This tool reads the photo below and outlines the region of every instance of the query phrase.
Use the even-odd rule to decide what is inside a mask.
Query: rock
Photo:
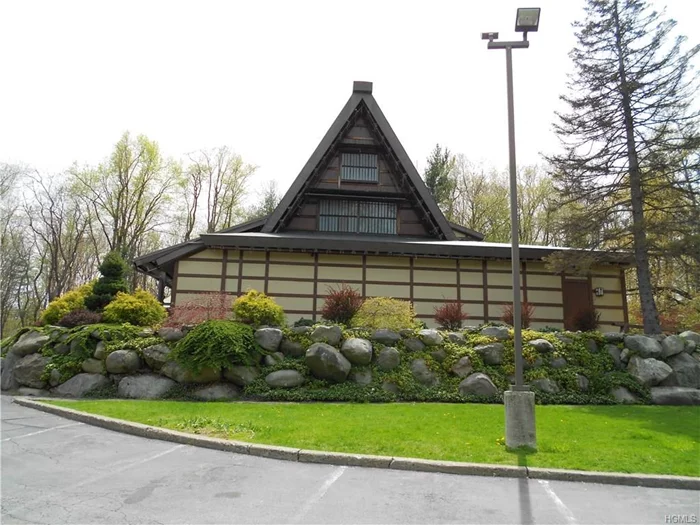
[[[245,387],[259,377],[260,372],[256,367],[250,366],[233,366],[229,368],[224,368],[223,373],[223,377],[227,380],[241,387]]]
[[[284,360],[284,355],[280,352],[275,352],[269,355],[265,355],[263,361],[265,366],[273,366],[280,362]]]
[[[53,350],[55,354],[62,355],[67,355],[70,351],[70,346],[64,343],[59,343],[54,346]]]
[[[96,348],[93,355],[94,359],[100,360],[104,360],[106,357],[106,343],[100,340],[97,344]]]
[[[163,366],[167,361],[172,350],[165,344],[161,343],[144,348],[142,351],[143,356],[146,363],[153,371],[160,371]]]
[[[419,331],[419,336],[422,342],[427,346],[436,346],[442,344],[443,339],[437,330],[431,329],[424,329]]]
[[[185,335],[182,330],[176,328],[168,327],[162,327],[157,331],[158,336],[162,338],[165,342],[176,342],[184,338]]]
[[[603,334],[603,336],[604,340],[609,343],[616,343],[623,342],[625,337],[625,334],[621,332],[607,332]]]
[[[404,346],[408,352],[419,352],[425,349],[425,345],[420,339],[414,338],[409,338],[404,341]]]
[[[302,357],[305,353],[305,349],[302,344],[288,339],[283,339],[279,347],[282,352],[287,355],[294,357]]]
[[[639,399],[633,393],[629,391],[626,387],[621,386],[612,390],[611,394],[617,403],[624,404],[634,404],[639,402]]]
[[[384,381],[382,384],[382,389],[387,392],[392,394],[397,395],[400,393],[400,389],[396,383],[389,381]]]
[[[145,375],[129,376],[121,378],[118,383],[117,391],[119,396],[124,398],[139,399],[158,399],[164,397],[177,383],[171,379],[154,374],[143,374]]]
[[[568,363],[567,362],[565,358],[561,357],[558,357],[550,361],[550,365],[552,368],[559,369],[566,367]]]
[[[292,328],[292,331],[297,334],[307,334],[313,331],[313,328],[309,326],[297,326]]]
[[[555,349],[553,344],[548,341],[544,339],[536,339],[526,343],[533,347],[540,352],[553,352]]]
[[[473,369],[469,356],[463,356],[454,364],[451,370],[454,374],[461,378],[465,378],[472,373]]]
[[[669,358],[668,364],[674,372],[659,384],[663,386],[675,386],[691,388],[700,388],[700,363],[690,355],[683,352]]]
[[[46,386],[46,381],[41,378],[45,370],[46,366],[50,361],[50,358],[39,355],[41,354],[33,353],[21,358],[14,366],[14,378],[19,385],[34,388],[41,389]]]
[[[49,375],[49,384],[51,387],[55,387],[61,384],[61,376],[60,372],[56,369],[52,369]]]
[[[679,336],[673,335],[666,338],[661,342],[662,351],[661,358],[666,359],[680,353],[684,351],[685,347],[685,340]]]
[[[162,367],[160,371],[162,374],[180,383],[188,384],[191,383],[209,383],[217,381],[221,376],[220,370],[209,367],[203,368],[200,372],[196,374],[184,368],[178,363],[172,360],[166,362]]]
[[[524,368],[525,369],[532,369],[541,367],[544,363],[544,360],[539,355],[535,360],[535,361],[531,363],[526,359],[523,360]]]
[[[507,340],[510,338],[509,329],[504,326],[489,326],[481,329],[481,335],[492,337],[501,340]]]
[[[43,389],[26,387],[20,387],[18,390],[18,394],[22,396],[35,397],[45,397],[49,396],[49,392]]]
[[[380,351],[376,361],[379,368],[384,371],[389,371],[394,369],[400,365],[401,359],[399,351],[395,348],[391,347],[386,347]]]
[[[605,345],[605,349],[609,355],[613,358],[615,369],[622,370],[624,367],[621,361],[621,350],[617,345],[610,344]]]
[[[466,342],[464,335],[460,333],[454,332],[448,332],[447,337],[448,341],[454,344],[459,344],[457,345],[465,344]]]
[[[70,346],[69,353],[70,354],[74,356],[79,357],[83,356],[83,348],[81,345],[81,341],[78,339],[73,339],[70,343],[69,348]]]
[[[596,341],[592,339],[586,339],[585,343],[586,347],[590,353],[598,353],[599,349]]]
[[[370,369],[356,370],[352,369],[349,375],[349,380],[357,384],[365,386],[371,384],[372,380],[372,373]]]
[[[400,331],[399,329],[399,334],[403,337],[411,337],[415,334],[415,330],[413,329],[401,329]]]
[[[698,345],[694,342],[696,341],[689,340],[685,340],[685,349],[684,351],[689,354],[691,354],[695,353],[698,348]]]
[[[351,368],[351,363],[337,350],[328,344],[322,343],[314,343],[306,352],[305,362],[315,377],[337,383],[341,383],[346,380]]]
[[[700,334],[693,331],[688,330],[683,332],[679,334],[679,337],[684,338],[682,339],[694,341],[696,345],[700,345]]]
[[[531,385],[536,390],[546,393],[554,394],[560,392],[560,388],[556,381],[548,378],[542,378],[531,381]]]
[[[498,394],[498,390],[490,378],[486,374],[480,373],[475,373],[470,375],[459,383],[458,390],[461,395],[473,395],[490,396]]]
[[[21,335],[17,341],[12,346],[9,351],[9,352],[21,357],[38,352],[44,345],[50,341],[50,337],[40,332],[32,330]]]
[[[240,391],[234,385],[227,383],[219,383],[197,389],[193,393],[194,397],[203,401],[219,401],[236,399],[240,397]]]
[[[137,352],[130,350],[117,350],[110,353],[105,360],[106,371],[113,374],[127,374],[137,371],[142,365],[141,360]]]
[[[573,342],[571,338],[564,335],[560,333],[555,333],[554,336],[560,341],[565,344],[569,344]]]
[[[417,359],[411,362],[411,371],[416,381],[425,386],[435,386],[440,383],[436,373],[429,369],[426,363],[423,359]]]
[[[372,359],[373,350],[372,345],[368,340],[360,338],[352,338],[345,340],[341,347],[341,352],[351,364],[360,365],[368,365]]]
[[[627,365],[632,354],[630,350],[628,348],[624,348],[621,352],[620,355],[620,359],[622,363],[626,366]]]
[[[700,352],[695,352],[690,356],[692,357],[698,361],[700,361]]]
[[[137,334],[137,337],[144,338],[154,336],[155,333],[153,329],[148,327],[144,327],[146,328],[142,328]]]
[[[277,328],[262,328],[255,331],[254,337],[259,346],[268,351],[277,351],[283,338],[283,332]]]
[[[120,383],[124,378],[129,377],[131,377],[127,374],[110,374],[109,377],[114,385],[118,387]]]
[[[491,344],[481,345],[474,348],[475,351],[480,354],[485,364],[492,365],[501,365],[503,361],[504,346],[500,343],[489,343]]]
[[[656,339],[641,335],[633,335],[631,336],[626,336],[624,340],[624,345],[634,353],[643,358],[653,358],[660,357],[662,353],[662,348],[660,343]]]
[[[634,354],[630,359],[626,370],[641,383],[647,386],[655,386],[667,378],[673,371],[670,366],[663,362],[653,358],[642,358]]]
[[[401,335],[393,330],[383,329],[379,329],[374,331],[371,338],[372,340],[380,343],[387,346],[393,346],[401,340]]]
[[[582,392],[587,392],[589,388],[590,383],[587,377],[581,374],[577,374],[576,376],[577,384],[578,389]]]
[[[269,374],[265,377],[265,381],[271,388],[293,388],[302,385],[305,381],[304,376],[296,370],[279,370]]]
[[[105,365],[103,361],[99,359],[89,358],[82,362],[81,369],[82,367],[83,372],[95,374],[103,374],[105,371]]]
[[[315,342],[325,343],[332,346],[338,345],[342,338],[342,332],[340,326],[327,326],[321,325],[316,327],[310,335],[311,340]]]
[[[0,377],[0,386],[1,390],[16,390],[19,386],[16,380],[14,372],[17,363],[22,359],[19,355],[9,352],[4,358],[2,364],[2,369]]]
[[[652,404],[659,405],[700,405],[700,390],[693,388],[667,386],[662,387],[653,387],[650,389],[651,393],[651,398]]]
[[[440,363],[444,362],[447,357],[446,351],[444,349],[440,348],[440,349],[430,352],[431,357],[435,360]]]
[[[65,382],[59,386],[53,389],[53,393],[59,396],[66,397],[74,397],[78,398],[83,397],[88,393],[96,389],[109,387],[112,383],[108,378],[103,375],[99,374],[80,373]]]

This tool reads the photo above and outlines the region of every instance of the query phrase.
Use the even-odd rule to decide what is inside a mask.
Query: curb
[[[409,458],[328,452],[249,443],[201,436],[87,413],[47,404],[23,397],[14,397],[13,402],[19,405],[107,429],[146,438],[253,456],[297,462],[424,472],[479,476],[564,481],[689,490],[700,490],[700,478],[680,476],[613,473],[470,463]]]

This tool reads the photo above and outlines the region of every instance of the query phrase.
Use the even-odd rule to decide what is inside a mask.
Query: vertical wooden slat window
[[[363,201],[331,200],[322,200],[320,204],[319,225],[319,231],[368,234],[381,234],[392,235],[397,233],[397,208],[395,203]]]
[[[342,153],[341,158],[341,180],[361,182],[378,182],[378,159],[376,154],[356,153]]]

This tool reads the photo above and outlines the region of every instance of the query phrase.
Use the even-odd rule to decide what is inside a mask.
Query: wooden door
[[[578,313],[582,310],[593,307],[592,295],[592,291],[588,280],[571,280],[565,279],[563,283],[563,302],[564,324],[566,330],[574,330],[573,321]]]

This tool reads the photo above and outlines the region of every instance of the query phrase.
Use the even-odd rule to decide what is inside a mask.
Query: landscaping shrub
[[[316,323],[311,319],[301,318],[296,321],[293,324],[294,327],[303,327],[305,326],[310,327],[314,325]]]
[[[468,314],[462,311],[462,304],[459,302],[448,302],[440,306],[435,308],[435,312],[434,319],[441,328],[448,330],[459,330],[462,326],[462,322],[468,319]]]
[[[231,296],[221,292],[210,292],[212,293],[199,294],[199,299],[197,303],[190,302],[170,307],[168,318],[163,324],[163,326],[179,328],[184,325],[194,325],[209,320],[217,319],[218,320],[228,319],[231,314]]]
[[[363,299],[359,291],[343,283],[339,288],[327,287],[327,295],[321,312],[323,318],[334,323],[348,324],[363,304]]]
[[[126,263],[118,252],[113,251],[106,255],[99,267],[101,276],[94,285],[91,294],[85,298],[85,307],[90,310],[95,311],[101,311],[116,297],[119,292],[127,292],[128,288],[125,278],[128,268]]]
[[[521,328],[529,328],[530,324],[535,312],[535,307],[527,302],[521,302]],[[503,306],[503,310],[501,320],[507,324],[513,326],[514,318],[513,303]]]
[[[78,309],[70,312],[63,316],[57,323],[60,326],[67,328],[73,328],[78,326],[94,324],[102,322],[102,316],[101,314],[84,309]]]
[[[263,352],[256,342],[254,336],[254,330],[251,326],[237,322],[222,320],[209,320],[200,324],[188,332],[186,336],[178,342],[171,355],[179,363],[185,368],[196,373],[207,367],[218,368],[227,367],[235,365],[252,365],[258,361]]]
[[[40,320],[42,324],[49,325],[53,325],[58,323],[60,319],[64,317],[68,313],[85,308],[85,298],[91,294],[93,289],[93,282],[78,287],[60,296],[49,303],[46,309],[42,312]]]
[[[104,309],[103,316],[104,321],[108,323],[128,323],[138,326],[152,326],[161,323],[165,318],[167,314],[165,309],[152,294],[143,290],[138,290],[132,294],[119,292],[114,300],[107,305]]]
[[[574,330],[585,332],[586,331],[592,331],[598,328],[599,323],[600,313],[596,311],[594,307],[590,307],[581,310],[573,317],[572,322]]]
[[[385,297],[374,297],[366,300],[352,319],[351,326],[373,329],[388,328],[386,329],[398,330],[416,326],[415,315],[412,303]]]
[[[235,300],[232,307],[235,318],[239,322],[256,326],[266,325],[277,326],[282,326],[284,323],[284,310],[274,300],[263,293],[255,290],[250,290],[244,295]]]

